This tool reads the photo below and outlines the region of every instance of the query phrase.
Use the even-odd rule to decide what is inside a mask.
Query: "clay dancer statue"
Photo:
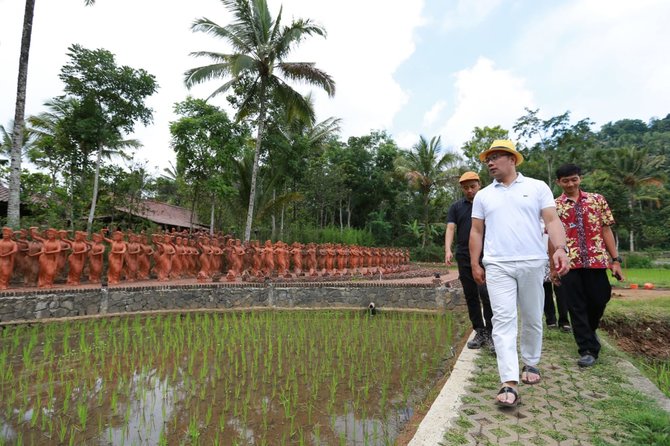
[[[86,241],[86,237],[87,233],[82,231],[75,231],[75,238],[70,245],[72,251],[68,258],[69,269],[66,284],[71,285],[79,285],[86,258],[86,254],[90,249],[89,245]]]
[[[126,280],[129,281],[135,281],[138,277],[138,262],[139,256],[142,250],[138,235],[130,231],[128,235],[127,249],[124,260],[123,272]]]
[[[315,243],[308,243],[306,250],[306,266],[309,276],[318,276],[317,269],[318,265],[317,256],[317,247]]]
[[[154,253],[153,247],[148,243],[147,236],[142,232],[139,237],[139,241],[141,249],[138,255],[137,260],[137,278],[140,280],[148,280],[150,275],[151,262],[150,260]]]
[[[175,253],[174,245],[170,241],[170,236],[166,234],[165,235],[153,234],[153,241],[156,246],[155,259],[156,261],[154,267],[158,281],[168,281],[171,272],[172,264],[172,259]]]
[[[209,245],[209,241],[208,237],[201,236],[198,241],[198,243],[200,250],[199,261],[200,259],[200,269],[197,275],[198,280],[204,280],[210,277],[211,271],[211,255],[212,251]]]
[[[67,262],[68,253],[71,249],[71,242],[68,238],[68,230],[61,229],[57,231],[57,238],[61,243],[61,251],[57,257],[57,267],[56,276],[58,277],[63,271]]]
[[[184,248],[182,244],[183,240],[181,236],[177,235],[174,239],[173,245],[175,250],[175,253],[172,259],[172,266],[170,274],[170,279],[179,279],[182,277],[184,266]]]
[[[303,255],[303,248],[302,244],[298,242],[294,242],[291,246],[290,252],[293,265],[293,273],[297,276],[302,274],[303,263],[302,259]]]
[[[8,288],[14,269],[14,263],[16,254],[18,251],[18,244],[13,239],[13,230],[8,227],[3,227],[2,232],[2,239],[0,239],[0,291]]]
[[[228,280],[234,280],[242,274],[244,258],[246,251],[242,245],[241,240],[236,239],[233,244],[231,248],[230,260],[231,260],[230,268],[227,275]]]
[[[332,274],[334,271],[334,263],[336,251],[333,245],[329,243],[330,244],[326,244],[325,252],[326,252],[325,263],[325,267],[326,273],[323,275]]]
[[[280,240],[275,243],[274,251],[277,259],[276,264],[276,268],[278,276],[284,276],[288,274],[289,264],[289,253],[287,249],[285,244]]]
[[[223,261],[225,253],[223,248],[221,247],[217,238],[212,238],[210,243],[210,247],[212,252],[210,259],[210,275],[220,274],[222,271]]]
[[[32,238],[42,243],[41,250],[31,256],[38,256],[39,263],[38,288],[49,288],[53,287],[54,281],[56,275],[58,263],[58,256],[62,249],[62,242],[56,238],[57,232],[53,227],[46,230],[46,238],[41,237],[37,232],[37,227],[30,227],[30,233]]]
[[[30,251],[32,242],[27,239],[28,231],[22,228],[21,230],[14,232],[15,238],[17,244],[18,250],[15,257],[15,269],[21,274],[25,286],[35,285],[36,283],[38,268],[37,258],[28,256]],[[34,251],[40,250],[39,248]]]
[[[102,233],[92,233],[92,241],[88,242],[90,249],[88,252],[89,264],[88,281],[91,283],[100,283],[103,266],[103,258],[105,250],[105,245],[103,244],[104,236]]]
[[[264,247],[262,249],[262,269],[263,273],[266,277],[270,277],[274,271],[275,267],[274,256],[274,249],[271,240],[266,240]]]
[[[260,240],[252,240],[247,249],[247,255],[249,255],[251,259],[249,266],[250,274],[257,277],[262,277],[262,249],[260,246]]]
[[[337,255],[336,261],[337,267],[337,273],[343,275],[348,273],[347,267],[350,255],[350,249],[345,245],[337,244],[335,248]]]
[[[124,234],[120,231],[115,231],[112,235],[112,239],[105,237],[105,241],[110,242],[110,251],[108,254],[108,269],[107,273],[108,279],[108,284],[112,285],[120,283],[121,272],[123,268],[125,255],[127,251],[127,244],[124,240]],[[106,233],[106,229],[103,229],[103,233]]]

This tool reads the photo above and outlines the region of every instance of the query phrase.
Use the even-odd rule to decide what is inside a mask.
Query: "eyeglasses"
[[[506,153],[495,153],[490,155],[484,159],[484,164],[488,164],[490,162],[494,162],[500,158],[504,156],[508,156],[508,154]]]

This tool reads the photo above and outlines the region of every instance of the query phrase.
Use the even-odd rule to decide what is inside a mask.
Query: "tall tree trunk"
[[[273,240],[277,240],[276,235],[276,220],[275,216],[274,205],[273,208],[271,216],[271,239]],[[276,199],[276,189],[273,188],[273,204]]]
[[[210,236],[213,236],[214,232],[214,222],[215,210],[215,206],[213,197],[212,197],[210,213]]]
[[[634,252],[635,251],[634,246],[634,226],[635,225],[631,224],[629,232],[629,246],[630,252]],[[629,208],[629,214],[632,218],[634,214],[633,213],[633,209],[634,205],[633,200],[632,198],[629,198],[628,206]],[[631,193],[632,195],[632,190]]]
[[[343,205],[342,200],[339,200],[339,215],[340,229],[340,233],[343,233]]]
[[[28,68],[35,0],[26,0],[25,7],[23,28],[20,53],[15,110],[12,145],[10,157],[10,167],[9,190],[7,223],[10,228],[18,229],[20,225],[20,207],[21,163],[23,140],[26,95]]]
[[[282,205],[280,215],[280,238],[283,239],[284,239],[284,220],[285,206],[282,202]]]
[[[253,220],[255,198],[257,177],[259,165],[259,158],[261,150],[264,127],[264,123],[266,111],[266,85],[265,81],[261,81],[260,100],[260,107],[258,119],[258,125],[257,138],[255,147],[254,160],[252,170],[252,175],[250,187],[250,192],[248,210],[244,236],[244,240],[245,242],[250,240],[251,228]]]
[[[351,195],[350,193],[347,199],[347,228],[350,229],[351,227],[351,222],[350,224],[351,218]]]
[[[95,213],[98,194],[99,182],[99,175],[102,156],[102,147],[100,147],[97,154],[94,181],[92,199],[91,205],[87,222],[86,232],[90,234]]]

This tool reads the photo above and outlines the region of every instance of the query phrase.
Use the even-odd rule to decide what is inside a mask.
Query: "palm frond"
[[[296,81],[304,82],[308,84],[314,84],[322,88],[331,98],[335,93],[335,83],[331,76],[316,67],[314,63],[298,62],[280,62],[277,66],[284,77]]]
[[[191,26],[191,30],[195,32],[202,32],[228,41],[236,51],[244,53],[253,52],[253,41],[249,42],[244,38],[244,34],[239,32],[245,28],[236,27],[231,25],[227,26],[221,26],[214,22],[204,17],[194,21]]]
[[[217,63],[215,64],[207,65],[190,69],[184,73],[184,82],[188,89],[195,85],[210,81],[211,80],[219,78],[224,78],[231,74],[230,65],[227,63]]]
[[[282,104],[284,104],[289,121],[298,118],[304,119],[311,124],[313,124],[315,120],[315,114],[313,106],[307,99],[278,77],[274,76],[270,80],[270,87],[278,97]]]

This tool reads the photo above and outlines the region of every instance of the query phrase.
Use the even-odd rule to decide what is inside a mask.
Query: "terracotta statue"
[[[153,248],[148,242],[147,236],[142,232],[139,237],[139,241],[141,249],[137,257],[137,278],[140,280],[147,280],[149,279],[151,263],[150,260],[154,253]]]
[[[170,236],[166,234],[165,235],[153,234],[153,241],[156,247],[156,250],[154,255],[155,259],[155,263],[154,268],[159,281],[168,281],[172,267],[172,259],[175,253],[174,245],[170,241]]]
[[[262,249],[262,268],[263,274],[267,277],[271,276],[274,271],[275,266],[274,257],[274,248],[272,244],[271,240],[266,240],[264,247]]]
[[[68,230],[61,229],[57,231],[57,238],[61,243],[61,250],[57,257],[57,267],[56,276],[58,277],[64,270],[65,266],[67,263],[68,252],[71,250],[71,242],[68,238]]]
[[[68,276],[66,283],[69,285],[79,285],[86,258],[86,255],[90,248],[88,243],[86,241],[86,232],[80,231],[75,231],[75,238],[70,245],[72,251],[68,258],[68,263],[69,267]]]
[[[326,266],[327,248],[326,244],[318,244],[317,247],[317,268],[320,273],[323,274],[326,272]]]
[[[8,227],[3,227],[2,232],[2,239],[0,239],[0,291],[8,288],[14,269],[14,263],[16,254],[18,251],[18,244],[13,239],[13,230]]]
[[[260,241],[256,240],[252,240],[250,244],[247,247],[247,254],[251,259],[249,266],[250,274],[254,276],[261,277],[262,275],[262,249],[260,245]]]
[[[228,253],[224,252],[224,249],[220,246],[218,238],[211,238],[210,246],[211,250],[210,265],[210,275],[214,275],[222,272],[223,263],[224,255],[226,258]]]
[[[174,239],[173,245],[175,250],[172,260],[172,266],[170,274],[170,279],[180,279],[182,276],[184,268],[184,255],[185,251],[182,244],[183,240],[181,236],[177,235]]]
[[[138,264],[139,256],[142,250],[138,235],[131,232],[128,235],[127,250],[125,254],[124,261],[123,271],[126,281],[135,281],[138,277]]]
[[[30,227],[30,233],[32,238],[42,242],[41,250],[31,256],[38,256],[39,266],[38,283],[38,287],[43,288],[49,288],[53,287],[58,265],[58,256],[62,249],[62,242],[56,238],[57,234],[56,230],[52,228],[47,229],[46,234],[46,238],[41,237],[37,232],[37,227]]]
[[[104,236],[102,233],[92,233],[92,241],[88,242],[90,249],[88,252],[89,264],[88,281],[91,283],[100,283],[103,266],[103,258],[105,250],[105,245],[103,244]]]
[[[294,242],[291,246],[290,252],[293,265],[293,273],[297,276],[302,274],[303,264],[302,258],[303,256],[303,248],[302,244],[298,242]]]
[[[331,244],[326,244],[325,253],[326,251],[325,264],[325,269],[327,274],[332,274],[334,270],[334,263],[336,252],[335,247]]]
[[[199,239],[198,243],[200,250],[199,261],[200,259],[200,269],[197,276],[199,280],[203,280],[211,276],[211,258],[212,250],[209,244],[209,238],[204,236]]]
[[[309,276],[317,276],[317,268],[318,264],[317,257],[317,247],[315,243],[308,243],[306,250],[306,265]]]
[[[22,228],[21,230],[14,232],[15,238],[17,244],[18,250],[15,257],[15,268],[21,275],[26,286],[35,285],[38,271],[38,263],[36,258],[28,256],[31,246],[31,241],[27,240],[28,231]]]
[[[124,234],[120,231],[114,231],[111,239],[105,237],[105,241],[110,242],[110,251],[108,254],[108,269],[107,273],[108,277],[108,284],[112,285],[120,283],[120,278],[124,263],[125,255],[128,249],[127,244],[124,240]]]
[[[339,274],[347,274],[348,272],[347,268],[350,254],[349,248],[345,245],[337,244],[335,248],[337,255],[336,260],[337,270]]]
[[[284,276],[288,274],[289,264],[289,252],[286,247],[286,245],[280,240],[275,243],[274,250],[277,259],[276,264],[276,268],[278,276]]]

